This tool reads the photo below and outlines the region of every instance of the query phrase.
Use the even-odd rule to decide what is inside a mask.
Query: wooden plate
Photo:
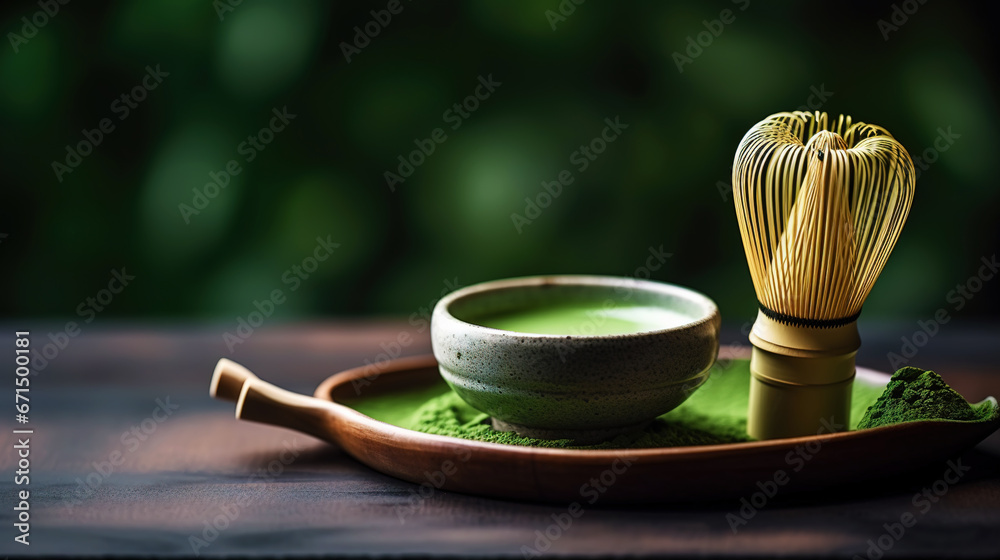
[[[938,421],[912,422],[867,430],[757,442],[668,448],[613,450],[581,450],[526,447],[481,442],[417,432],[372,419],[351,407],[364,399],[443,384],[433,356],[394,360],[385,364],[376,377],[364,367],[332,375],[317,388],[314,398],[289,392],[264,382],[236,363],[220,359],[209,392],[217,398],[237,401],[237,418],[292,428],[336,444],[357,460],[381,472],[424,486],[422,492],[440,489],[499,498],[572,504],[633,504],[752,497],[756,493],[810,490],[903,473],[944,460],[974,445],[1000,427],[1000,420],[973,423]],[[890,376],[858,367],[857,381],[884,387]]]

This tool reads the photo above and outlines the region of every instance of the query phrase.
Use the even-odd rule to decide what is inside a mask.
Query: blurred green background
[[[1000,192],[992,165],[999,152],[995,16],[977,4],[949,2],[645,2],[495,1],[442,3],[403,0],[388,24],[369,24],[388,2],[242,1],[149,0],[108,4],[72,2],[45,18],[37,2],[6,2],[0,21],[9,41],[0,51],[0,234],[3,269],[0,308],[6,317],[70,317],[122,267],[137,278],[102,311],[102,318],[226,320],[245,315],[277,288],[288,296],[276,311],[277,320],[354,315],[410,315],[453,287],[504,277],[550,273],[635,274],[654,247],[673,254],[651,277],[694,287],[716,299],[728,320],[752,319],[756,305],[730,199],[725,191],[736,146],[746,129],[771,113],[807,106],[883,125],[918,158],[948,128],[959,137],[919,175],[915,204],[894,254],[865,307],[865,317],[916,321],[945,306],[948,292],[967,280],[1000,245]],[[439,127],[448,138],[392,193],[384,176]],[[566,168],[575,180],[519,234],[511,218]],[[581,172],[569,158],[617,116],[628,128]],[[107,117],[115,128],[60,181],[52,168]],[[239,147],[284,107],[296,117],[251,162]],[[340,244],[293,292],[282,276],[313,253],[317,235]],[[454,131],[444,112],[476,91],[479,75],[501,83]],[[242,169],[197,215],[180,212],[231,159]],[[681,53],[728,8],[735,18],[679,71],[674,54]],[[995,320],[998,287],[988,283],[960,313],[970,319]],[[168,75],[122,118],[121,100],[156,66]],[[367,25],[379,33],[346,60],[344,50]],[[878,20],[891,23],[919,5],[886,40]]]

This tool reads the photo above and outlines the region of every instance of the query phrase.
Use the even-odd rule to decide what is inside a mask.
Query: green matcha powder
[[[749,360],[735,360],[716,364],[708,380],[680,406],[656,419],[642,431],[620,436],[598,445],[574,446],[572,440],[541,440],[522,437],[512,432],[501,432],[491,429],[488,416],[470,407],[443,383],[418,391],[360,400],[353,406],[356,410],[373,418],[401,427],[417,431],[480,441],[525,446],[596,449],[649,448],[734,443],[752,440],[746,435],[747,409],[749,394]],[[908,367],[895,372],[885,389],[861,382],[853,383],[851,429],[863,429],[916,420],[989,421],[998,417],[1000,411],[989,401],[974,407],[950,387],[934,372]]]
[[[937,373],[906,366],[895,373],[881,395],[860,420],[857,427],[861,429],[872,428],[909,421],[936,419],[960,421],[987,421],[996,416],[997,412],[994,406],[987,402],[976,408],[971,405],[958,393],[949,387]]]

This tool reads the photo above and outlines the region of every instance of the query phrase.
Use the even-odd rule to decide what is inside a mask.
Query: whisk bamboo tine
[[[734,202],[748,265],[761,310],[750,337],[755,347],[751,368],[758,384],[751,387],[750,433],[757,437],[808,434],[811,412],[802,412],[804,406],[846,414],[844,403],[854,371],[854,356],[860,343],[855,321],[893,249],[911,205],[915,186],[913,164],[906,150],[882,127],[854,121],[843,114],[834,119],[822,112],[789,112],[772,115],[749,130],[740,143],[733,164]],[[787,399],[796,391],[804,400],[797,403]]]

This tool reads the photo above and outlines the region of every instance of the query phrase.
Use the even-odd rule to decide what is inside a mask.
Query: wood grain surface
[[[0,555],[180,556],[275,557],[442,555],[518,558],[537,553],[565,556],[865,557],[872,543],[892,544],[888,557],[979,557],[1000,555],[1000,437],[995,435],[957,459],[969,470],[954,484],[939,483],[949,467],[944,463],[911,477],[854,486],[829,493],[775,495],[734,532],[726,515],[740,515],[740,500],[682,505],[612,508],[586,504],[566,521],[569,505],[543,505],[468,496],[401,481],[368,469],[332,445],[292,431],[235,421],[231,404],[211,400],[206,387],[218,357],[230,357],[285,388],[309,394],[329,374],[377,360],[383,344],[408,331],[414,338],[401,356],[429,352],[427,334],[411,331],[403,321],[292,325],[260,330],[230,354],[217,328],[158,328],[130,325],[85,331],[32,379],[31,547],[13,543],[15,468],[13,421],[4,420],[0,522],[6,528]],[[996,331],[959,331],[941,334],[912,361],[935,369],[971,401],[1000,393],[1000,377],[994,365]],[[858,364],[888,370],[884,357],[898,339],[894,331],[867,336]],[[886,537],[885,527],[909,512],[916,522],[898,538]],[[34,344],[41,344],[54,325],[31,325]],[[15,325],[0,340],[11,349]],[[913,500],[925,487],[935,500]]]

